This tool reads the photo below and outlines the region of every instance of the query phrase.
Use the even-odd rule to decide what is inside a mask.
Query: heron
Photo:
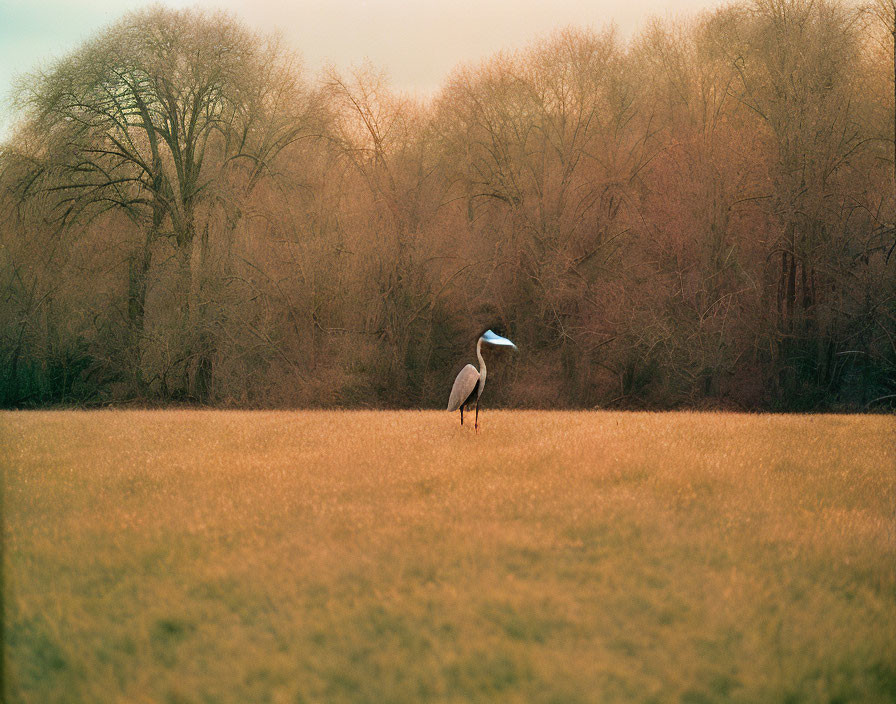
[[[468,364],[460,371],[455,380],[450,395],[447,410],[453,412],[459,408],[461,412],[460,422],[463,426],[463,418],[464,408],[473,401],[475,394],[476,410],[474,429],[478,430],[478,421],[479,399],[482,394],[486,381],[487,373],[486,365],[481,352],[483,343],[497,347],[509,347],[516,350],[516,345],[508,339],[501,336],[488,329],[479,337],[476,347],[476,352],[480,367],[478,371],[472,364]]]

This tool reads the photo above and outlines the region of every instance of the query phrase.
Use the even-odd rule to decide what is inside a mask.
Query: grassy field
[[[893,417],[485,411],[483,432],[457,426],[458,417],[439,412],[9,412],[0,416],[0,461],[4,469],[4,583],[6,692],[9,702],[161,703],[502,701],[515,702],[801,702],[896,701],[896,421]]]

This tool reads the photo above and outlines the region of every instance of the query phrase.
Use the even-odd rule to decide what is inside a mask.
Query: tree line
[[[373,65],[310,76],[296,54],[273,38],[257,35],[231,16],[155,8],[128,15],[49,68],[21,79],[16,99],[17,126],[0,153],[0,404],[6,406],[196,403],[240,407],[440,407],[456,373],[473,355],[476,336],[486,326],[500,327],[522,350],[491,366],[493,403],[525,407],[724,408],[790,410],[893,408],[896,395],[896,191],[894,187],[894,11],[890,0],[859,6],[835,0],[755,0],[731,4],[683,22],[654,22],[628,42],[613,32],[571,28],[451,73],[433,98],[419,101],[395,91]]]

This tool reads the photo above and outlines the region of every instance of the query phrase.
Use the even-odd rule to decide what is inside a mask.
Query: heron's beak
[[[516,345],[508,339],[500,336],[489,330],[482,335],[483,342],[494,346],[509,347],[517,351]]]

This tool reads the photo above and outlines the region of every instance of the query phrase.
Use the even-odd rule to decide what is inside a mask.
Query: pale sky
[[[278,33],[303,56],[307,67],[314,72],[327,63],[344,68],[367,60],[390,75],[392,85],[399,89],[428,95],[435,91],[455,65],[479,61],[500,50],[519,48],[555,29],[571,25],[600,29],[614,22],[623,36],[630,36],[652,16],[677,17],[722,4],[720,0],[418,0],[165,0],[154,3],[174,7],[195,6],[229,11],[255,30]],[[75,49],[79,44],[127,12],[153,3],[142,0],[0,0],[0,139],[7,133],[11,119],[9,96],[15,76],[45,65]]]

